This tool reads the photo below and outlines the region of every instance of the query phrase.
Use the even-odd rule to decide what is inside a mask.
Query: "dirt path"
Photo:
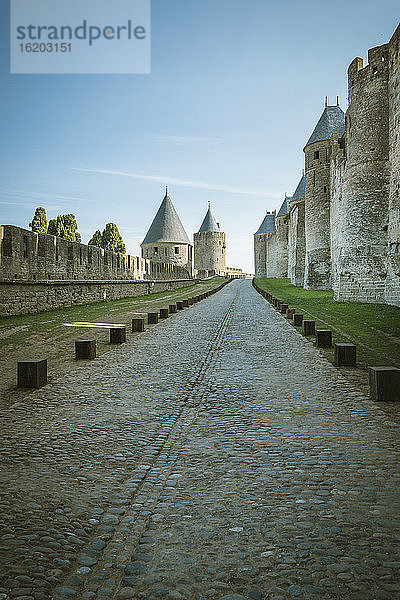
[[[77,364],[74,355],[74,343],[76,339],[85,338],[96,339],[98,357],[104,353],[118,351],[109,342],[109,327],[96,327],[94,323],[127,324],[128,339],[138,334],[131,333],[130,322],[134,316],[144,314],[152,310],[157,311],[162,307],[166,307],[180,299],[184,299],[216,287],[222,280],[200,283],[193,286],[172,291],[93,305],[84,306],[21,316],[14,318],[0,320],[0,410],[11,406],[27,395],[27,390],[16,388],[17,361],[44,358],[48,358],[48,378],[50,382],[62,377]],[[91,322],[94,326],[72,326],[78,322]]]

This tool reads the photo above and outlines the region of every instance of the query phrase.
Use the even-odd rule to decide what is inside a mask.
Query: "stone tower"
[[[348,68],[349,107],[346,112],[345,151],[345,159],[340,198],[340,215],[335,215],[340,224],[340,235],[333,239],[335,260],[333,285],[336,297],[345,300],[359,299],[363,301],[385,302],[387,237],[390,171],[389,156],[389,104],[388,83],[389,79],[388,58],[388,45],[386,44],[368,51],[369,64],[364,66],[362,58],[355,58]]]
[[[201,225],[198,232],[194,234],[194,266],[198,273],[203,274],[207,271],[209,275],[221,275],[225,273],[226,269],[226,234],[222,232],[211,211],[210,204],[209,204],[207,212]]]
[[[254,235],[254,254],[255,276],[258,277],[265,277],[269,276],[267,273],[267,253],[269,239],[275,232],[275,219],[276,211],[270,212],[267,212],[258,230]]]
[[[292,284],[299,286],[303,286],[304,282],[305,260],[305,178],[304,172],[293,195],[289,200],[290,213],[288,241],[288,276]]]
[[[329,289],[331,285],[330,219],[330,178],[331,148],[330,139],[333,133],[343,134],[345,125],[345,116],[339,105],[329,107],[326,100],[325,108],[313,132],[304,148],[305,158],[305,264],[304,287],[315,289]]]
[[[191,274],[192,270],[192,246],[182,224],[168,193],[167,187],[165,196],[153,221],[141,245],[142,253],[142,257],[146,259],[150,259],[154,262],[176,265],[186,268]]]

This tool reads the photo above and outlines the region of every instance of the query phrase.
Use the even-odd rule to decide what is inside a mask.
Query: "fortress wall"
[[[388,117],[389,113],[388,92],[388,48],[386,44],[368,51],[369,64],[363,68],[363,60],[357,57],[351,64],[348,71],[349,85],[349,107],[346,114],[346,163],[343,174],[341,196],[341,222],[340,231],[334,232],[338,258],[335,291],[335,299],[339,300],[369,302],[385,302],[388,198],[389,194],[389,144]]]
[[[288,277],[288,220],[286,217],[276,217],[276,230],[274,235],[275,239],[275,264],[274,266],[276,274],[270,276],[275,277]],[[273,268],[271,263],[271,269]]]
[[[311,289],[330,289],[331,283],[330,231],[330,141],[319,141],[309,145],[304,149],[305,155],[305,262],[304,287]],[[314,157],[318,151],[319,158]]]
[[[171,281],[158,281],[144,280],[140,281],[116,280],[92,281],[88,280],[64,281],[0,281],[0,316],[6,316],[37,312],[83,304],[143,295],[180,288],[193,285],[193,279],[175,279]]]
[[[194,260],[195,268],[199,271],[213,271],[217,273],[224,273],[226,269],[226,234],[222,232],[201,231],[194,234]]]
[[[169,264],[185,270],[188,276],[190,276],[192,269],[192,246],[180,243],[173,244],[168,242],[159,242],[155,244],[142,244],[142,257],[160,265],[165,265]]]
[[[0,226],[0,279],[25,280],[122,280],[163,279],[186,278],[190,277],[190,273],[183,267],[161,263],[154,264],[152,261],[133,256],[116,253],[93,246],[89,246],[47,234],[36,233],[11,225]]]
[[[385,296],[386,302],[400,306],[400,24],[389,43],[389,80],[388,84],[389,90],[389,155],[391,170],[389,197],[387,273]]]
[[[266,270],[266,238],[267,234],[255,234],[254,239],[254,253],[255,275],[257,277],[267,277]]]
[[[305,258],[305,226],[304,217],[305,209],[304,200],[292,204],[290,213],[288,233],[288,276],[290,279],[291,283],[297,286],[303,286],[304,282]]]
[[[345,163],[344,151],[340,148],[337,134],[333,134],[331,141],[331,153],[332,157],[331,164],[331,194],[330,217],[331,245],[331,251],[332,273],[331,278],[332,286],[332,290],[336,293],[340,286],[340,270],[341,248],[342,229],[343,225],[342,221],[343,213],[342,192]]]
[[[193,279],[187,269],[172,264],[158,263],[137,257],[112,252],[45,234],[39,234],[14,226],[0,226],[0,315],[8,315],[26,313],[72,305],[146,294],[150,291],[162,291],[193,284]]]

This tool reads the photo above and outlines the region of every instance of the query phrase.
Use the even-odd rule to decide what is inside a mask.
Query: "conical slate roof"
[[[295,191],[293,195],[290,200],[298,200],[304,198],[305,194],[305,178],[304,174],[303,174]]]
[[[142,243],[142,244],[157,243],[163,242],[191,244],[180,219],[170,198],[166,192],[165,196],[151,225]]]
[[[220,231],[220,230],[211,211],[211,209],[209,205],[207,212],[201,225],[199,229],[199,232],[216,232]]]
[[[267,213],[264,218],[264,219],[259,228],[254,235],[266,233],[271,233],[275,231],[275,223],[274,214],[272,213]]]
[[[289,212],[288,204],[288,200],[292,199],[285,196],[285,198],[281,206],[277,215],[277,217],[279,217],[287,215]]]
[[[345,114],[339,106],[326,106],[314,130],[306,144],[305,147],[314,142],[326,140],[330,139],[331,135],[336,132],[342,135],[345,129]]]

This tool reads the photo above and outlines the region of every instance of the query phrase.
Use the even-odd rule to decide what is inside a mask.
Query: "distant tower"
[[[275,231],[275,212],[268,212],[268,210],[258,230],[254,235],[254,251],[255,273],[255,277],[267,277],[268,243],[270,237]]]
[[[304,148],[305,158],[305,264],[304,287],[316,289],[329,289],[331,285],[330,215],[330,180],[331,150],[330,139],[333,133],[343,134],[345,127],[345,116],[339,105],[328,106],[326,100],[324,110],[313,132]]]
[[[173,204],[168,194],[168,188],[166,188],[165,196],[141,246],[143,258],[150,259],[154,262],[165,263],[185,267],[191,274],[192,268],[192,246],[182,224]]]
[[[225,273],[226,269],[226,234],[220,230],[219,224],[215,220],[209,204],[207,212],[201,225],[198,232],[194,234],[194,263],[195,269],[199,272],[207,271],[209,275],[214,274],[221,275]]]

